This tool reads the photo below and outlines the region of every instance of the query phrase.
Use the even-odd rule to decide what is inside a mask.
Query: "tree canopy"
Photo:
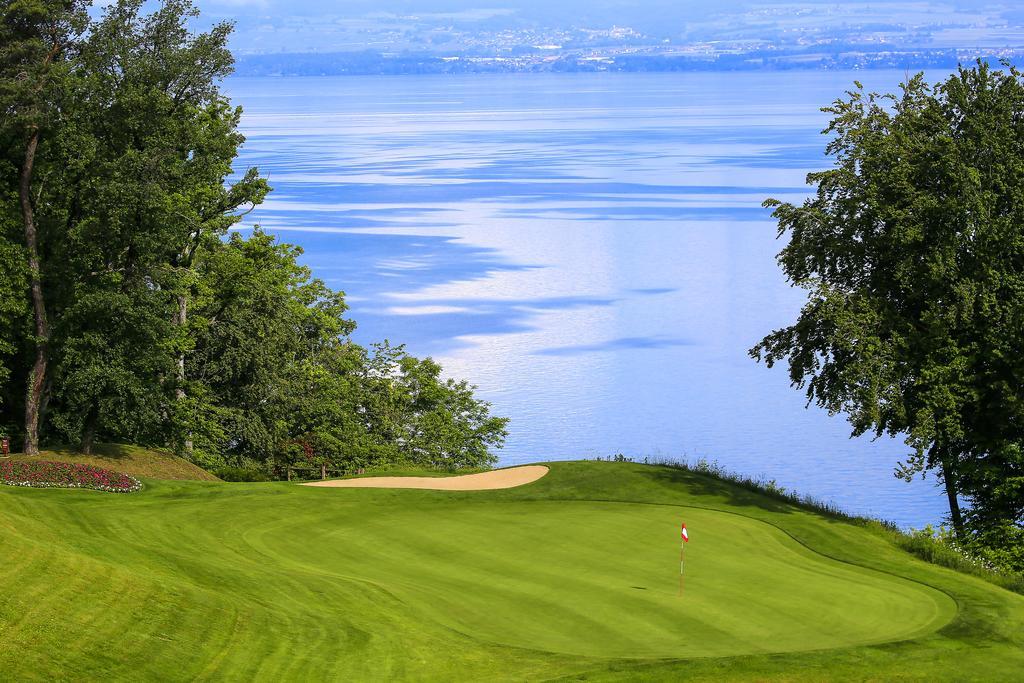
[[[777,258],[790,283],[808,290],[808,300],[795,323],[766,336],[750,353],[770,366],[786,359],[793,384],[805,388],[810,401],[849,418],[855,434],[901,435],[914,451],[897,471],[906,478],[935,469],[946,486],[952,520],[963,544],[1024,569],[1024,312],[1024,78],[1013,66],[999,72],[980,62],[931,87],[920,74],[907,82],[898,96],[866,93],[861,85],[823,111],[832,113],[827,150],[836,167],[807,177],[818,191],[800,206],[768,199],[782,235],[790,239]],[[969,503],[962,515],[959,501]]]
[[[187,27],[196,10],[188,0],[167,0],[147,14],[142,0],[119,0],[91,21],[77,0],[15,0],[5,3],[0,28],[0,400],[0,426],[34,454],[42,442],[73,442],[88,450],[97,438],[171,448],[207,466],[230,464],[270,469],[302,458],[348,468],[402,462],[445,468],[490,465],[505,436],[506,419],[492,417],[468,384],[442,378],[441,367],[386,344],[368,350],[352,342],[343,293],[331,290],[300,263],[301,250],[256,229],[246,237],[230,230],[271,191],[257,169],[234,169],[243,137],[239,130],[241,113],[217,87],[232,68],[226,23],[195,35]]]

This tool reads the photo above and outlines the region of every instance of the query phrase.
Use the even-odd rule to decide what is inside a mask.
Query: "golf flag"
[[[680,561],[679,588],[679,596],[683,596],[684,580],[685,548],[685,546],[689,539],[687,529],[685,523],[682,523],[681,526]]]

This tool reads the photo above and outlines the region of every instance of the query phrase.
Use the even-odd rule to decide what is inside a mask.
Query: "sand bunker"
[[[305,483],[304,486],[358,488],[401,488],[458,491],[490,490],[516,487],[536,481],[548,473],[548,467],[540,465],[529,465],[472,474],[448,477],[372,477],[355,479],[337,480]]]

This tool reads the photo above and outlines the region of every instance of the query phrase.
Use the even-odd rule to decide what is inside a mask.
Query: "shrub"
[[[140,481],[128,475],[85,464],[48,461],[2,461],[0,465],[0,482],[9,485],[42,488],[81,488],[120,493],[128,493],[140,490],[142,486]]]
[[[966,544],[958,540],[954,533],[946,527],[934,529],[930,524],[923,529],[912,529],[908,532],[897,532],[893,537],[894,542],[905,550],[926,561],[986,579],[1009,590],[1024,594],[1024,574],[1017,569],[1019,562],[1015,564],[1009,554],[999,555],[993,552],[991,543],[971,543],[970,537]]]
[[[257,469],[243,467],[227,466],[215,470],[214,474],[224,481],[229,482],[265,482],[272,481],[271,477],[265,472]]]

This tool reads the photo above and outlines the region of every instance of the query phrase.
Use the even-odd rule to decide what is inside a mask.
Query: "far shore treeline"
[[[91,20],[82,0],[12,0],[5,3],[0,40],[0,430],[29,455],[50,443],[75,443],[88,452],[99,439],[167,447],[209,468],[232,466],[270,473],[292,463],[325,464],[345,469],[396,464],[448,468],[487,466],[504,440],[507,420],[492,416],[467,383],[444,379],[436,362],[415,358],[386,342],[367,349],[352,342],[343,294],[332,290],[297,262],[302,251],[256,229],[248,238],[229,230],[271,190],[255,168],[235,176],[232,166],[244,137],[237,131],[241,114],[216,87],[232,68],[226,23],[195,36],[185,26],[196,11],[188,0],[168,0],[146,15],[139,0],[121,0]]]

